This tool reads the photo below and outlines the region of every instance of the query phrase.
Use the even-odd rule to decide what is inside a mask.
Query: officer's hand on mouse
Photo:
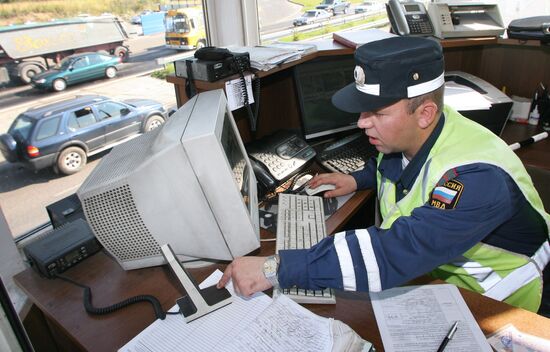
[[[308,186],[309,188],[314,189],[322,185],[328,184],[332,184],[335,188],[332,190],[327,190],[322,196],[326,198],[335,197],[351,193],[357,190],[357,185],[354,178],[349,175],[338,173],[328,173],[324,174],[319,174],[317,175],[309,181]]]

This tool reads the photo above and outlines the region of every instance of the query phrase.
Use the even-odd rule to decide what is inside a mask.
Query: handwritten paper
[[[243,298],[235,294],[231,283],[226,287],[233,296],[233,303],[187,324],[181,315],[168,315],[165,320],[157,320],[119,350],[125,352],[218,351],[242,352],[255,351],[287,351],[291,350],[308,351],[331,351],[332,347],[331,320],[317,316],[286,297],[274,301],[268,296],[260,292],[249,298]],[[221,271],[216,271],[200,285],[202,289],[218,282],[222,275]],[[177,311],[177,305],[170,310]]]
[[[481,351],[492,352],[491,348],[456,286],[447,284],[439,285],[413,286],[399,287],[375,293],[370,293],[372,303],[384,346],[385,352],[415,352],[436,351],[454,322],[459,321],[457,331],[446,347],[445,352]]]

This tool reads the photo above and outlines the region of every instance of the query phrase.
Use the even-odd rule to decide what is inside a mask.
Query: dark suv
[[[7,161],[20,163],[32,170],[38,170],[52,166],[55,171],[68,175],[80,171],[86,163],[88,157],[112,147],[138,135],[162,125],[167,117],[166,111],[161,104],[155,101],[143,99],[132,99],[119,102],[103,96],[87,95],[28,110],[20,115],[14,120],[6,134],[0,135],[0,150]]]

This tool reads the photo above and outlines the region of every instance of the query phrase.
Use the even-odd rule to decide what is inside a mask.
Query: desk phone
[[[302,169],[308,161],[314,158],[316,154],[315,150],[296,134],[288,131],[280,131],[275,134],[263,138],[247,145],[247,151],[253,164],[258,181],[269,189],[273,189],[277,185]],[[273,180],[268,180],[270,175]]]

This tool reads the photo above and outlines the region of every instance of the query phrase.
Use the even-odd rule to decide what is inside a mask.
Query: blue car
[[[46,90],[61,91],[65,90],[67,86],[82,82],[104,77],[113,78],[116,76],[122,62],[122,58],[117,56],[106,55],[94,52],[82,53],[72,55],[64,58],[56,68],[41,73],[31,78],[31,83],[33,87]]]
[[[103,96],[89,95],[75,98],[32,109],[22,113],[13,121],[7,133],[0,135],[0,151],[8,162],[19,163],[25,167],[34,171],[51,167],[57,172],[68,175],[80,171],[86,163],[89,156],[96,154],[162,125],[169,116],[159,102],[146,99],[133,99],[118,101]]]

